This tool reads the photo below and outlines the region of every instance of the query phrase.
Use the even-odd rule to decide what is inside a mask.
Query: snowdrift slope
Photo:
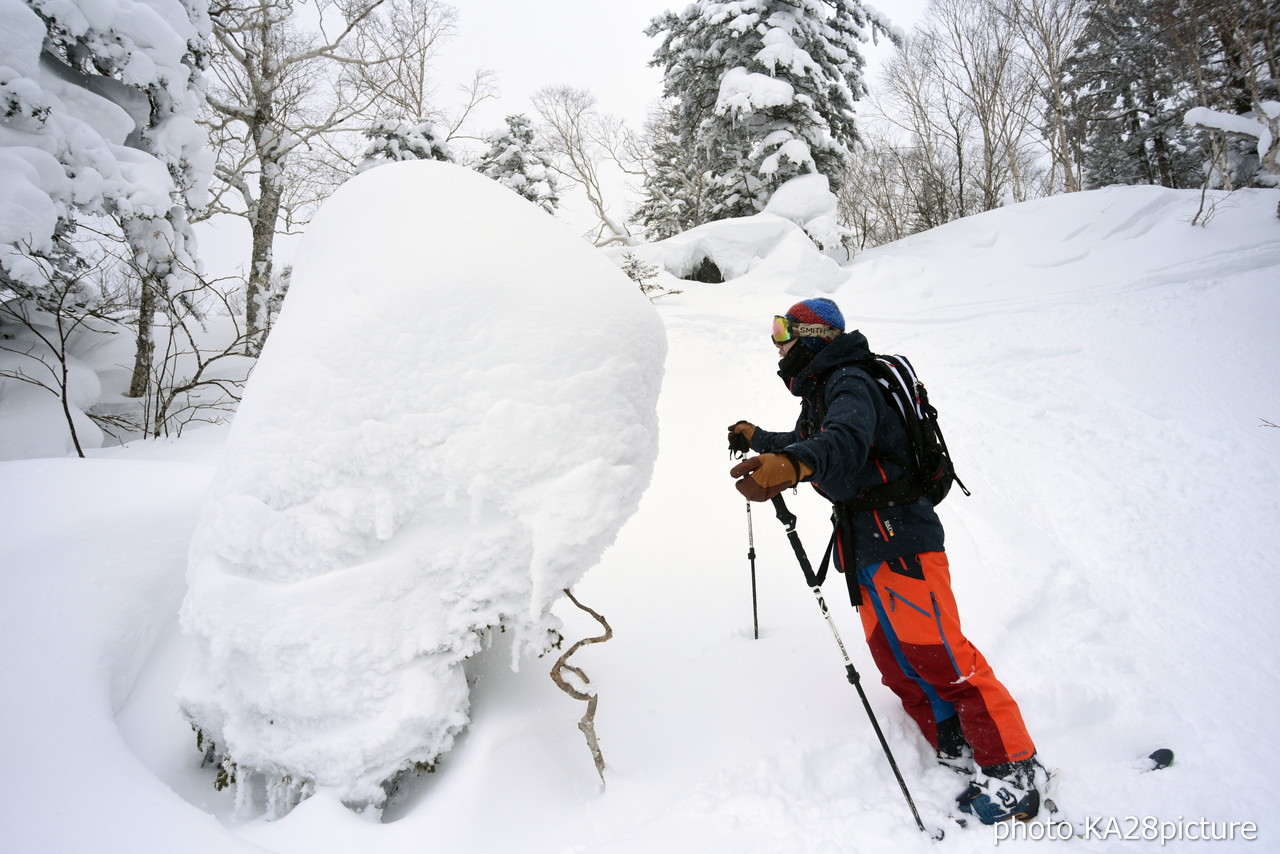
[[[577,657],[601,699],[596,722],[609,772],[603,793],[575,723],[583,709],[556,690],[537,661],[512,674],[503,642],[468,662],[473,722],[438,772],[402,793],[379,825],[360,820],[323,791],[277,823],[211,789],[171,698],[186,653],[171,631],[181,590],[181,551],[212,456],[206,446],[152,444],[98,453],[99,460],[4,463],[3,685],[0,749],[9,769],[0,796],[0,837],[11,852],[325,851],[750,852],[938,851],[913,825],[777,522],[761,507],[754,514],[761,639],[752,639],[746,513],[728,478],[723,426],[743,417],[774,428],[790,422],[795,406],[776,379],[767,319],[795,300],[796,283],[764,267],[722,285],[693,285],[659,303],[670,341],[655,480],[616,543],[577,588],[582,600],[608,617],[617,637]],[[1262,846],[1279,831],[1262,756],[1275,753],[1277,623],[1265,609],[1279,591],[1269,550],[1280,508],[1280,431],[1261,424],[1280,421],[1280,348],[1270,327],[1280,308],[1280,232],[1273,191],[1234,194],[1205,229],[1188,226],[1197,195],[1149,188],[1120,188],[1029,203],[969,219],[861,255],[832,295],[877,349],[909,354],[929,386],[972,498],[951,497],[942,509],[965,628],[1016,695],[1046,761],[1063,769],[1059,801],[1073,818],[1255,821]],[[939,821],[958,783],[938,769],[892,697],[877,682],[838,583],[827,594],[902,770],[927,821]],[[811,554],[825,543],[825,507],[804,491],[789,500]],[[1178,764],[1156,775],[1135,772],[1135,759],[1166,743],[1178,751]],[[992,832],[979,828],[947,835],[948,852],[990,850]],[[1080,851],[1150,850],[1150,841],[1073,840]],[[595,623],[561,608],[571,638],[596,633]],[[1182,840],[1164,850],[1204,851],[1205,843]],[[1238,839],[1212,849],[1264,850]]]

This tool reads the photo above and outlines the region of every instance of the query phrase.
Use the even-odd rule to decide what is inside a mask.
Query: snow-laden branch
[[[1265,101],[1254,105],[1254,113],[1243,115],[1231,114],[1205,107],[1196,107],[1185,113],[1184,122],[1190,126],[1219,131],[1230,136],[1257,139],[1257,151],[1262,169],[1274,176],[1280,176],[1280,101]]]

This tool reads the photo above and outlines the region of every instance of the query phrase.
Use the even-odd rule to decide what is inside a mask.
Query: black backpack
[[[859,497],[843,503],[844,509],[852,511],[875,510],[911,503],[923,497],[936,506],[947,496],[954,481],[967,496],[969,491],[956,475],[938,420],[938,412],[929,402],[927,392],[908,360],[901,355],[875,355],[854,364],[868,373],[880,387],[890,409],[898,413],[908,436],[912,459],[904,460],[883,453],[878,458],[890,460],[908,473],[897,480],[869,489]]]

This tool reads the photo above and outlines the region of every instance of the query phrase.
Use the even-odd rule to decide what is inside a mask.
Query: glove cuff
[[[790,452],[783,451],[779,454],[786,458],[793,468],[795,473],[795,483],[798,484],[806,481],[813,473],[812,469],[801,461]]]

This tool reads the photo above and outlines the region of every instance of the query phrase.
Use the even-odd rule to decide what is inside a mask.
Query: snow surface
[[[916,830],[779,525],[763,507],[753,512],[761,639],[753,640],[745,507],[729,479],[723,427],[742,417],[774,428],[789,423],[796,405],[775,378],[767,318],[797,299],[800,280],[768,259],[783,248],[766,235],[760,262],[723,285],[689,284],[657,303],[671,345],[658,409],[662,428],[654,481],[615,543],[575,589],[610,621],[616,637],[575,657],[600,696],[596,724],[608,768],[603,792],[576,722],[583,711],[532,664],[512,673],[507,635],[465,663],[472,696],[469,727],[436,771],[403,788],[378,825],[356,816],[323,791],[277,822],[213,789],[172,695],[193,652],[177,630],[187,540],[226,434],[219,428],[190,431],[180,440],[98,450],[89,461],[48,459],[0,463],[3,540],[0,750],[8,770],[0,794],[0,838],[10,852],[490,852],[967,852],[992,850],[992,831],[973,827],[933,844]],[[931,390],[971,497],[955,496],[941,506],[965,628],[1016,695],[1044,759],[1063,770],[1057,801],[1072,818],[1256,821],[1259,842],[1072,840],[1078,852],[1274,850],[1278,816],[1267,758],[1279,748],[1272,712],[1277,706],[1274,535],[1280,512],[1280,428],[1280,379],[1274,321],[1280,306],[1280,237],[1275,190],[1222,194],[1208,227],[1190,227],[1199,193],[1147,188],[1114,188],[1010,206],[864,253],[824,288],[878,349],[909,354]],[[937,767],[899,706],[879,683],[837,582],[827,597],[897,760],[927,822],[939,822],[959,783]],[[826,540],[824,502],[806,491],[788,498],[811,554]],[[1165,744],[1179,752],[1171,770],[1140,774],[1135,759]],[[598,633],[596,623],[558,603],[570,639]],[[744,246],[747,241],[703,232],[703,244]],[[534,449],[514,438],[512,455]],[[757,228],[756,217],[724,226]]]
[[[321,207],[298,250],[288,298],[245,392],[217,478],[193,539],[183,625],[196,639],[197,658],[180,690],[180,701],[202,733],[235,763],[243,799],[250,772],[264,780],[274,814],[317,787],[330,788],[344,803],[381,805],[384,784],[416,766],[435,764],[467,722],[468,692],[461,662],[482,649],[486,630],[510,632],[520,653],[542,653],[558,638],[550,607],[594,565],[641,500],[657,455],[657,403],[666,348],[663,326],[651,304],[616,266],[535,205],[472,169],[422,160],[381,165],[348,181]],[[492,244],[494,226],[504,235],[500,247]]]

